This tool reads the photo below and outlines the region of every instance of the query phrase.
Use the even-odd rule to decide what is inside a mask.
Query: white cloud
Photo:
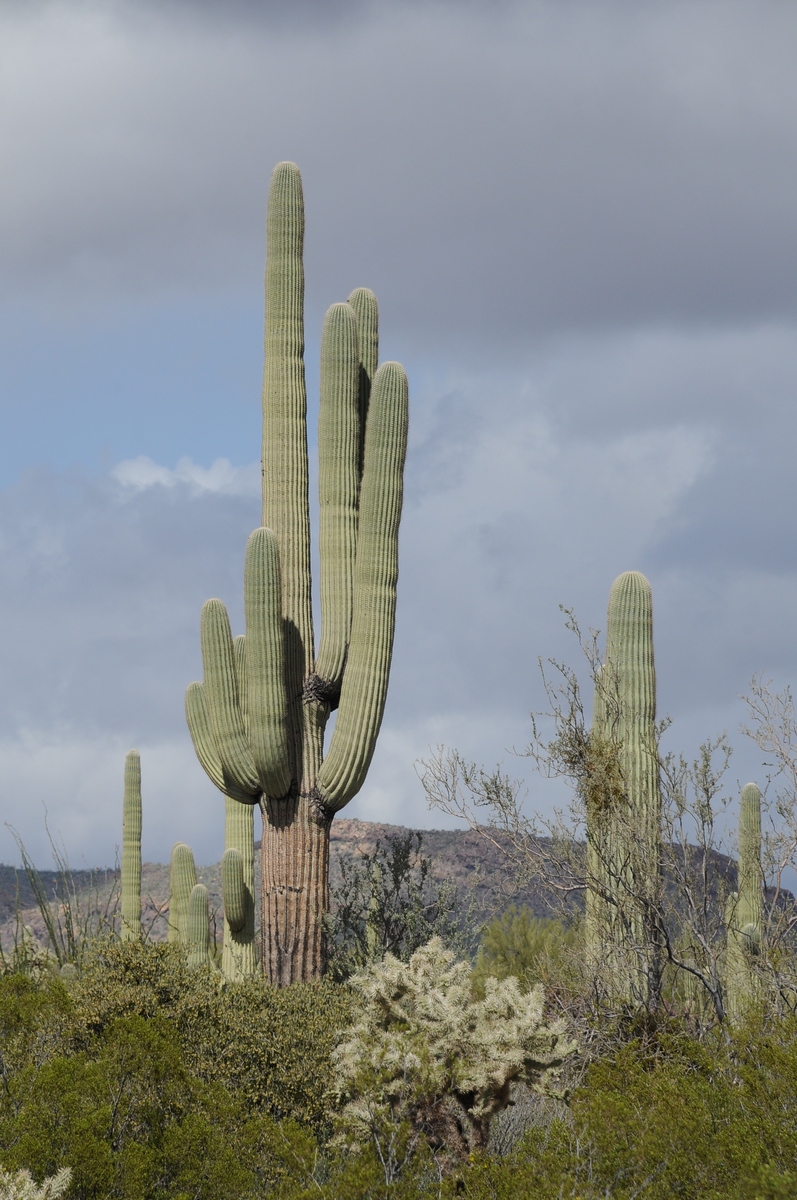
[[[173,488],[179,485],[185,485],[191,494],[214,493],[235,496],[257,496],[260,489],[260,468],[258,463],[243,467],[235,467],[225,458],[216,459],[208,469],[195,464],[187,457],[180,458],[173,470],[161,465],[146,456],[140,456],[134,459],[121,461],[110,472],[112,478],[123,488],[135,492],[140,492],[153,487]]]

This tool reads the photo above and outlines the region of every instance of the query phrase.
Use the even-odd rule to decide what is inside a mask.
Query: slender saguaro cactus
[[[262,526],[249,537],[244,570],[245,641],[234,647],[225,606],[213,599],[203,609],[201,628],[204,682],[189,686],[185,711],[202,767],[231,803],[262,807],[262,966],[272,982],[280,986],[319,977],[326,965],[322,917],[328,905],[329,836],[332,817],[361,789],[371,760],[384,710],[393,643],[403,469],[406,450],[408,401],[406,376],[398,363],[385,363],[377,371],[378,309],[373,293],[360,288],[327,312],[322,336],[319,423],[319,464],[322,639],[316,661],[312,621],[303,312],[304,284],[303,260],[304,213],[300,173],[293,163],[281,163],[273,172],[268,205],[262,468]],[[332,708],[339,708],[334,734],[324,757],[324,729]],[[236,884],[229,883],[229,895],[237,919]],[[230,882],[238,868],[230,857]]]
[[[140,757],[138,751],[132,749],[126,756],[124,778],[122,856],[121,871],[122,890],[121,901],[121,940],[133,940],[141,938],[141,851],[142,813]]]
[[[601,766],[600,785],[588,799],[587,864],[588,873],[587,930],[588,950],[603,959],[609,984],[616,995],[631,1003],[651,1004],[658,994],[660,968],[651,923],[660,895],[661,793],[655,727],[656,690],[653,651],[652,598],[649,582],[637,571],[621,574],[612,586],[608,608],[606,661],[596,682],[596,700],[592,734]]]
[[[202,884],[196,884],[190,893],[186,916],[186,943],[188,947],[188,967],[193,969],[214,965],[210,947],[209,902],[207,888]]]
[[[742,790],[740,801],[739,832],[738,891],[729,895],[726,907],[726,1011],[731,1019],[740,1018],[755,1000],[758,990],[758,977],[754,964],[761,952],[763,928],[763,900],[761,854],[761,792],[755,783],[749,783]]]
[[[185,924],[189,898],[192,890],[197,884],[196,870],[192,850],[185,843],[179,842],[174,845],[171,853],[169,882],[170,887],[168,927],[168,941],[187,943],[186,924]]]

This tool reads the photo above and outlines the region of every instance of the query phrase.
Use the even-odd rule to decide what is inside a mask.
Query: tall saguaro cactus
[[[204,682],[190,685],[185,702],[189,726],[202,766],[231,803],[260,805],[262,812],[262,966],[277,986],[318,977],[324,969],[323,915],[328,905],[329,833],[332,818],[361,788],[371,761],[384,709],[393,644],[403,468],[406,450],[408,402],[406,374],[397,362],[376,367],[378,340],[377,299],[365,288],[328,310],[322,336],[319,423],[319,472],[322,639],[316,660],[312,620],[303,311],[304,285],[303,259],[304,213],[300,173],[293,163],[281,163],[273,173],[268,204],[262,468],[262,525],[248,540],[244,573],[245,641],[234,646],[224,605],[213,599],[203,609],[201,628]],[[323,754],[324,728],[332,708],[340,709],[329,747]]]
[[[638,572],[626,572],[614,580],[609,599],[605,663],[596,682],[596,700],[592,734],[601,766],[600,784],[588,798],[588,861],[587,934],[590,951],[603,961],[609,985],[617,996],[633,1003],[649,1004],[657,996],[660,970],[652,922],[660,896],[661,832],[661,792],[655,726],[656,691],[653,649],[652,595],[648,581]]]
[[[190,893],[197,883],[195,862],[191,848],[184,843],[178,842],[173,847],[170,860],[169,893],[168,941],[186,944],[186,917]]]
[[[141,938],[141,845],[142,823],[141,776],[139,751],[132,750],[126,755],[124,778],[122,855],[121,870],[121,939],[134,940]]]
[[[762,845],[761,822],[761,792],[755,783],[749,783],[741,790],[738,839],[738,891],[729,896],[726,906],[726,1011],[732,1019],[740,1017],[756,998],[759,983],[754,964],[761,952],[763,929],[763,900],[761,854]]]

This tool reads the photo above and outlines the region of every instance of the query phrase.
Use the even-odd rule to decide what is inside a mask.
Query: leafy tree
[[[346,979],[357,970],[390,954],[406,962],[415,951],[435,937],[439,937],[452,949],[462,952],[470,909],[461,903],[457,887],[450,880],[436,881],[433,877],[431,859],[422,853],[422,836],[420,832],[408,831],[377,842],[373,853],[362,852],[355,860],[341,862],[341,883],[332,892],[332,911],[328,919],[329,972],[338,980]]]

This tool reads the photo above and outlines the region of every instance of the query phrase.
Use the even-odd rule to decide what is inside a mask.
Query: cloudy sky
[[[198,612],[207,596],[224,597],[240,631],[242,554],[247,534],[257,523],[265,197],[271,167],[284,158],[300,164],[305,185],[308,379],[313,404],[322,313],[356,286],[371,286],[380,298],[382,357],[402,360],[411,380],[411,419],[396,648],[386,719],[368,783],[346,815],[432,826],[412,763],[439,742],[492,765],[527,742],[529,711],[543,706],[537,657],[576,659],[558,605],[573,607],[584,626],[603,627],[610,583],[621,570],[643,570],[654,587],[660,710],[676,719],[669,745],[687,750],[725,728],[738,746],[732,774],[743,782],[761,769],[738,733],[741,694],[756,670],[784,685],[797,677],[797,233],[797,9],[790,0],[483,0],[236,0],[220,5],[198,0],[6,0],[0,7],[0,548],[0,811],[45,866],[44,809],[76,865],[112,862],[119,839],[124,751],[142,750],[146,858],[164,860],[174,839],[191,841],[200,860],[217,859],[223,839],[221,801],[196,764],[182,715],[184,686],[199,675]],[[529,775],[530,803],[544,809],[556,791]],[[0,860],[17,856],[8,830],[0,828]]]

